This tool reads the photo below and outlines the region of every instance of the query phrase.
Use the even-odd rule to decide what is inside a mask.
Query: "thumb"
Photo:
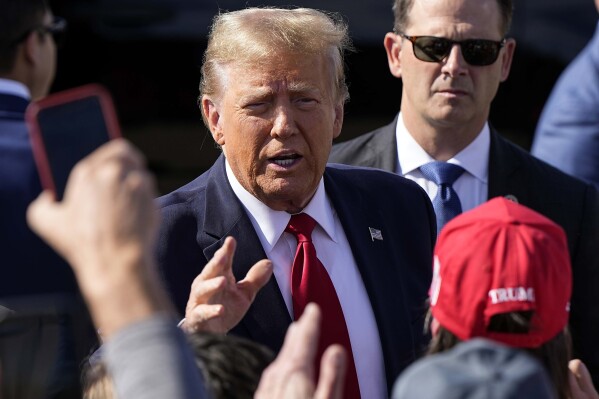
[[[28,224],[33,231],[56,250],[61,253],[60,240],[56,238],[62,235],[58,230],[62,230],[63,224],[60,220],[60,204],[55,201],[53,193],[49,190],[45,190],[29,205],[26,216]]]
[[[257,293],[269,280],[273,271],[272,261],[264,259],[255,264],[248,272],[245,278],[237,283],[238,288],[244,292],[248,297],[253,299]]]

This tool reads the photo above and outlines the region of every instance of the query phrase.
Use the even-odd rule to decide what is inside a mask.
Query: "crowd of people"
[[[198,103],[204,122],[222,153],[212,167],[187,185],[159,198],[142,154],[124,139],[112,140],[78,163],[71,173],[62,201],[40,186],[23,114],[29,103],[46,96],[55,73],[56,36],[64,32],[65,21],[54,16],[45,0],[0,0],[0,240],[6,260],[0,291],[0,397],[5,398],[297,398],[522,398],[599,399],[592,380],[599,384],[599,309],[594,304],[594,289],[599,286],[599,196],[590,176],[599,172],[586,163],[591,175],[572,177],[505,140],[488,121],[492,101],[501,82],[507,80],[517,43],[508,35],[514,7],[511,0],[394,0],[394,29],[383,38],[391,74],[402,80],[401,108],[391,124],[352,140],[332,145],[341,132],[348,93],[343,55],[352,47],[347,25],[339,15],[306,8],[251,7],[215,15],[203,60]],[[91,320],[85,331],[99,342],[84,360],[72,349],[81,338],[63,316],[49,329],[46,313],[32,315],[23,325],[26,306],[10,298],[51,298],[66,292],[73,301],[83,300]],[[24,362],[24,333],[29,340],[46,339],[40,350],[55,346],[53,353]],[[589,105],[581,115],[584,131],[598,129],[599,110]],[[64,377],[74,366],[82,371],[82,388]],[[30,367],[42,364],[49,370],[33,379]],[[596,39],[585,52],[596,63]],[[575,96],[569,103],[574,109],[580,100]],[[563,133],[560,122],[551,131]]]

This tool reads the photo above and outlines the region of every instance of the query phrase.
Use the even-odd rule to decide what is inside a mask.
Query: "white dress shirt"
[[[488,196],[488,165],[490,146],[490,130],[487,122],[475,139],[465,148],[446,162],[458,165],[464,168],[465,172],[454,182],[453,187],[459,197],[463,211],[469,210],[485,202]],[[398,159],[399,163],[396,168],[397,173],[416,182],[426,191],[432,201],[437,194],[438,186],[423,176],[419,168],[424,164],[435,161],[416,141],[408,131],[404,124],[401,113],[399,114],[396,131]]]
[[[29,89],[22,83],[18,81],[12,80],[10,79],[0,78],[0,93],[5,94],[13,95],[21,97],[29,101],[31,97]]]
[[[376,322],[367,293],[345,234],[338,217],[327,196],[322,178],[317,191],[306,207],[301,211],[312,217],[317,223],[311,236],[319,259],[327,271],[334,286],[345,317],[353,354],[362,398],[388,398],[387,393],[383,354]],[[236,178],[227,161],[226,166],[227,176],[232,189],[243,205],[259,238],[267,257],[272,261],[276,280],[290,315],[293,320],[293,310],[291,290],[291,270],[297,247],[297,240],[292,234],[284,232],[291,216],[288,212],[272,210],[243,188]]]

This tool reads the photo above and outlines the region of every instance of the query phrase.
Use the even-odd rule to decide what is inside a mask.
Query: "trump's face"
[[[214,139],[221,147],[236,178],[246,190],[272,209],[294,213],[304,208],[312,197],[323,174],[333,140],[340,133],[343,119],[343,101],[336,96],[332,79],[331,63],[326,57],[277,54],[270,62],[252,66],[242,65],[230,65],[223,67],[221,78],[221,91],[217,98],[203,96],[202,103]]]

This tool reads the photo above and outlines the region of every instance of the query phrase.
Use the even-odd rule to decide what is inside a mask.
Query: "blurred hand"
[[[339,345],[332,345],[324,352],[321,362],[318,386],[314,385],[314,362],[317,350],[321,316],[318,306],[314,304],[308,304],[299,320],[291,325],[288,329],[283,347],[275,360],[263,373],[255,397],[259,399],[279,398],[294,399],[304,399],[308,398],[321,399],[341,399],[343,395],[343,388],[347,361],[345,349]]]
[[[127,319],[138,319],[156,310],[165,310],[168,306],[153,263],[153,247],[159,218],[153,202],[156,195],[153,177],[145,170],[143,158],[140,153],[124,140],[113,140],[98,149],[78,163],[69,176],[63,200],[57,203],[51,192],[45,191],[29,206],[27,217],[31,228],[68,261],[74,271],[82,293],[87,301],[97,326],[102,328],[104,334],[109,335],[115,326],[120,326]]]
[[[572,399],[599,399],[599,395],[594,386],[589,372],[583,362],[578,359],[575,359],[570,361],[568,365],[569,369],[569,382]]]
[[[222,247],[218,250],[199,275],[193,281],[188,302],[186,308],[185,321],[182,327],[186,332],[207,331],[218,333],[226,333],[238,323],[246,313],[253,301],[257,293],[268,281],[272,274],[272,263],[268,260],[262,260],[256,263],[248,272],[244,279],[237,282],[232,271],[232,265],[236,244],[234,238],[227,237]]]

